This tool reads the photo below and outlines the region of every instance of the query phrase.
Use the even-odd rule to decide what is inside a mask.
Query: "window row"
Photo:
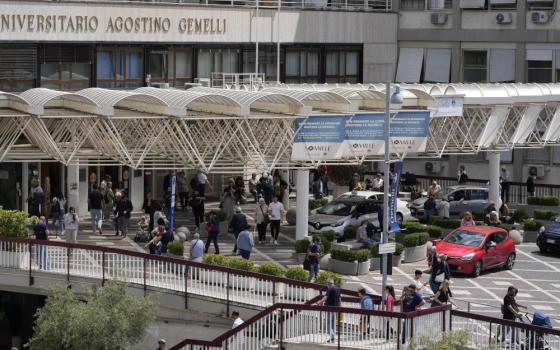
[[[38,86],[61,90],[77,90],[93,86],[105,88],[130,89],[143,86],[148,83],[168,83],[172,86],[183,87],[185,83],[195,82],[200,79],[211,78],[212,73],[250,73],[255,72],[256,57],[254,47],[227,47],[223,48],[205,47],[122,47],[66,45],[43,45],[38,50],[36,45],[23,46],[18,44],[10,45],[0,44],[0,91],[21,91]],[[302,83],[343,82],[357,83],[362,81],[362,49],[358,46],[337,46],[311,45],[306,47],[288,46],[280,47],[280,80],[291,83]],[[258,59],[259,73],[265,73],[266,79],[273,81],[277,80],[278,61],[277,48],[271,45],[261,45]]]
[[[513,10],[517,8],[517,0],[459,0],[459,8],[471,10]],[[451,9],[453,4],[453,0],[400,0],[400,10],[410,10],[419,11],[430,10]],[[555,0],[527,0],[527,10],[550,10],[555,8]]]

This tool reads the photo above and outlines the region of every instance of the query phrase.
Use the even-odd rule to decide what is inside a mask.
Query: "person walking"
[[[142,208],[145,214],[149,216],[149,222],[148,229],[151,233],[154,228],[154,216],[155,210],[154,201],[152,197],[152,192],[148,191],[145,196],[143,203]]]
[[[464,165],[459,166],[459,170],[457,176],[458,180],[458,184],[465,184],[469,181],[467,180],[469,179]]]
[[[115,214],[117,218],[117,222],[118,226],[122,231],[122,239],[126,239],[128,232],[128,227],[132,210],[133,210],[133,206],[131,202],[127,197],[126,191],[123,191],[121,195],[122,196],[121,200],[117,204],[115,210]]]
[[[383,311],[390,312],[394,312],[394,307],[396,299],[394,288],[392,285],[387,285],[385,288],[386,299],[385,306],[385,310]],[[387,319],[386,324],[386,338],[387,342],[389,340],[389,336],[393,334],[393,329],[390,325],[391,321]]]
[[[338,307],[341,305],[341,296],[340,289],[334,284],[334,280],[331,278],[327,278],[327,290],[325,296],[317,303],[320,305]],[[337,312],[326,312],[326,330],[329,337],[328,343],[333,343],[335,339],[336,327]]]
[[[257,203],[259,199],[259,194],[257,189],[258,185],[255,172],[251,175],[251,179],[249,179],[248,183],[249,187],[249,191],[252,195],[254,199],[255,203]]]
[[[57,236],[63,232],[64,227],[63,223],[64,211],[64,206],[65,202],[61,193],[59,193],[58,196],[53,197],[52,202],[52,214],[53,224],[55,228],[55,233]]]
[[[511,176],[509,172],[506,168],[502,166],[501,169],[501,196],[502,202],[509,202],[509,193],[511,180]]]
[[[166,340],[164,339],[160,339],[158,342],[158,347],[154,350],[164,350],[168,349],[166,347]]]
[[[429,195],[423,206],[424,210],[424,218],[426,222],[429,222],[430,217],[438,214],[437,208],[436,207],[436,203],[434,195]]]
[[[239,249],[240,254],[243,259],[249,260],[252,250],[254,243],[253,235],[251,231],[250,232],[251,228],[248,224],[243,230],[239,232],[236,241],[236,245]]]
[[[103,197],[98,189],[98,185],[94,183],[92,192],[88,195],[88,202],[90,210],[91,220],[91,231],[94,235],[99,229],[99,234],[102,234],[102,232],[99,221],[102,220],[102,209]]]
[[[44,191],[40,185],[39,180],[34,176],[31,181],[31,195],[28,201],[31,203],[31,214],[37,216],[37,217],[41,216],[41,212],[44,195]]]
[[[196,230],[200,230],[200,224],[204,222],[204,213],[205,209],[204,202],[204,197],[201,196],[198,190],[194,190],[189,200],[192,210],[195,222]]]
[[[535,195],[535,178],[537,177],[532,174],[530,174],[527,179],[526,182],[527,193],[529,197],[534,197]]]
[[[235,195],[235,189],[231,187],[227,187],[224,191],[222,199],[220,203],[220,209],[225,212],[226,216],[226,221],[229,229],[233,217],[235,213],[236,202]]]
[[[232,350],[240,350],[244,349],[246,345],[245,342],[245,338],[242,330],[238,335],[237,333],[234,337],[232,344],[233,345]],[[232,329],[234,329],[242,325],[244,322],[240,315],[238,311],[233,311],[231,315],[231,317],[234,321],[232,325]]]
[[[365,288],[359,288],[357,291],[358,295],[360,298],[360,308],[363,310],[373,310],[373,301],[369,295],[367,295]],[[360,318],[360,330],[363,337],[370,333],[370,325],[371,317],[368,315],[362,315]]]
[[[319,236],[314,236],[312,241],[310,245],[308,246],[306,254],[306,259],[308,260],[309,268],[309,274],[308,281],[311,282],[315,280],[319,274],[320,264],[321,247],[320,244],[321,240]]]
[[[236,208],[235,206],[235,213],[232,218],[230,223],[229,226],[234,235],[235,239],[234,247],[232,253],[235,255],[237,252],[237,240],[239,235],[241,231],[245,230],[247,226],[247,220],[245,214],[243,214],[241,209],[238,205]]]
[[[34,226],[33,231],[36,240],[41,241],[47,241],[49,232],[46,223],[46,218],[43,216],[41,216],[37,224]],[[46,245],[38,244],[36,246],[36,255],[37,263],[40,269],[48,269],[48,254],[47,250],[48,248]]]
[[[210,190],[214,189],[213,188],[211,184],[208,180],[208,178],[206,172],[199,170],[199,171],[196,176],[197,188],[200,194],[200,195],[204,197],[206,192],[207,185]]]
[[[270,224],[270,229],[272,238],[271,239],[271,244],[278,245],[278,241],[277,241],[279,233],[280,225],[282,219],[285,213],[284,207],[282,203],[278,201],[278,197],[274,196],[269,206]]]
[[[114,210],[115,202],[115,194],[112,188],[112,183],[110,180],[110,176],[108,175],[107,174],[109,181],[107,181],[105,191],[103,195],[104,200],[103,211],[103,220],[109,220],[110,217]]]
[[[68,212],[64,216],[64,222],[66,241],[69,243],[77,243],[77,236],[79,225],[79,218],[74,207],[70,207]]]
[[[422,297],[416,290],[416,286],[414,283],[404,288],[403,293],[401,296],[401,312],[413,312],[419,310],[425,303]],[[407,335],[407,319],[405,319],[403,323],[402,334],[402,344],[406,343]]]
[[[202,258],[204,251],[204,243],[200,239],[200,235],[197,231],[193,236],[193,240],[190,243],[189,252],[189,256],[191,261],[200,262],[202,262]]]
[[[439,282],[436,281],[436,276],[438,280],[442,280],[442,276],[438,277],[437,276],[441,274],[440,269],[441,262],[439,258],[439,254],[437,253],[436,249],[433,245],[431,248],[430,255],[431,259],[431,267],[430,276],[428,281],[431,291],[435,294],[439,288]]]
[[[439,288],[435,294],[431,303],[431,307],[443,306],[449,303],[454,305],[453,301],[452,300],[452,295],[451,291],[449,287],[449,280],[445,280],[440,284]]]
[[[265,202],[268,206],[271,202],[273,197],[273,182],[268,173],[265,172],[261,177],[259,181],[260,181],[260,186],[262,190],[264,199],[265,199]]]
[[[460,220],[460,225],[461,227],[466,226],[476,226],[476,222],[474,221],[472,213],[468,211],[466,211],[463,215],[461,221]]]
[[[522,315],[519,310],[520,307],[527,309],[527,306],[518,303],[515,297],[517,296],[518,290],[515,286],[510,286],[503,300],[502,311],[502,315],[504,320],[513,321],[514,323],[517,319],[521,319]],[[505,342],[506,333],[511,333],[511,343],[518,342],[518,334],[516,334],[516,328],[511,326],[502,327],[501,338],[501,342]]]
[[[316,178],[312,186],[312,190],[314,198],[315,199],[320,199],[324,197],[323,184],[323,183],[321,180],[321,178]]]
[[[371,238],[368,235],[368,220],[363,220],[357,231],[357,242],[360,243],[369,251],[371,248],[373,242]]]
[[[207,254],[209,249],[210,243],[213,242],[215,250],[215,254],[219,254],[219,248],[217,238],[218,240],[218,236],[220,229],[220,224],[217,216],[214,211],[210,211],[208,217],[206,226],[208,234],[207,241],[206,241],[204,253]]]
[[[269,221],[268,207],[265,202],[264,198],[261,197],[255,210],[255,221],[257,226],[258,236],[258,244],[264,244],[266,239],[266,232]]]
[[[177,179],[176,180],[178,197],[179,197],[181,205],[181,209],[184,211],[188,204],[188,194],[189,182],[186,176],[184,171],[180,171],[177,175]]]

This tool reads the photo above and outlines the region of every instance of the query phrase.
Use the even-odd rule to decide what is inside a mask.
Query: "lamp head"
[[[400,91],[400,86],[396,85],[398,86],[395,86],[395,90],[392,94],[391,96],[390,103],[393,105],[399,105],[399,106],[403,104],[403,97]]]

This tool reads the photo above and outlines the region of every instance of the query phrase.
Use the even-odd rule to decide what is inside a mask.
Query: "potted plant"
[[[331,271],[347,275],[367,274],[369,270],[369,265],[370,263],[368,259],[370,253],[365,249],[356,250],[336,249],[331,250],[331,258],[329,267]]]
[[[358,226],[346,226],[344,230],[344,233],[343,238],[345,241],[348,240],[355,240],[357,236],[357,234]]]
[[[276,295],[284,295],[284,284],[279,282],[275,283],[275,287],[272,281],[257,279],[255,285],[255,292],[258,294],[273,294],[274,289]],[[280,266],[275,263],[271,262],[264,262],[257,268],[257,272],[268,275],[278,277],[284,276],[284,270]]]
[[[315,283],[323,285],[325,285],[328,279],[331,278],[336,286],[341,287],[342,285],[342,280],[341,276],[337,273],[328,271],[321,271],[318,275],[315,281]]]
[[[219,271],[214,271],[209,269],[195,268],[191,269],[191,274],[202,283],[210,284],[220,286],[227,285],[227,273]],[[224,255],[218,254],[207,254],[203,256],[203,262],[207,264],[218,266],[227,267],[228,265],[228,259]]]
[[[370,253],[371,257],[370,264],[370,271],[380,270],[381,266],[381,261],[379,251],[379,243],[375,242],[374,242],[371,247]]]
[[[285,285],[285,291],[286,297],[293,301],[295,300],[297,301],[304,302],[310,299],[309,291],[307,288],[297,287],[299,286]],[[301,267],[292,267],[286,271],[285,276],[290,279],[303,282],[307,282],[309,278],[309,272],[305,270]]]
[[[427,253],[427,243],[430,238],[429,234],[426,232],[419,232],[417,233],[410,234],[404,237],[403,244],[405,248],[404,251],[404,262],[406,263],[417,262],[426,259]]]
[[[246,276],[235,276],[230,274],[230,281],[229,285],[235,289],[240,290],[254,290],[255,286],[255,278]],[[254,262],[250,260],[244,259],[241,257],[231,257],[227,259],[228,267],[240,270],[251,272],[255,270]]]
[[[167,251],[171,256],[183,258],[184,254],[184,247],[182,242],[178,241],[172,241],[174,242],[169,242],[167,245]]]
[[[523,221],[523,231],[524,229],[523,238],[523,242],[536,242],[538,234],[539,229],[543,226],[543,222],[531,219],[527,219]]]
[[[297,240],[295,243],[295,256],[300,264],[303,263],[307,254],[307,250],[309,245],[310,245],[310,241],[308,239],[305,239],[301,240]]]
[[[392,254],[392,266],[396,267],[400,266],[402,258],[402,254],[404,250],[404,248],[403,244],[399,243],[396,243],[395,253]]]
[[[0,206],[0,236],[19,238],[25,238],[29,237],[30,232],[29,228],[33,227],[38,221],[36,216],[29,218],[26,212],[14,210],[5,210]],[[2,267],[7,267],[20,268],[29,261],[29,250],[26,244],[3,242],[1,248],[4,252],[5,258],[2,263]]]

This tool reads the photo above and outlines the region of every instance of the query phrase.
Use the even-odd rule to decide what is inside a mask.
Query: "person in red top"
[[[166,233],[164,220],[161,217],[158,221],[158,227],[151,232],[152,238],[147,244],[146,242],[145,248],[149,248],[151,254],[161,255],[162,251],[163,243],[162,241]]]
[[[394,287],[388,284],[385,288],[386,298],[385,306],[385,310],[383,311],[390,312],[394,312],[394,304],[396,299],[395,294]],[[393,333],[393,329],[390,325],[390,320],[386,320],[386,340],[389,340],[389,335]]]

